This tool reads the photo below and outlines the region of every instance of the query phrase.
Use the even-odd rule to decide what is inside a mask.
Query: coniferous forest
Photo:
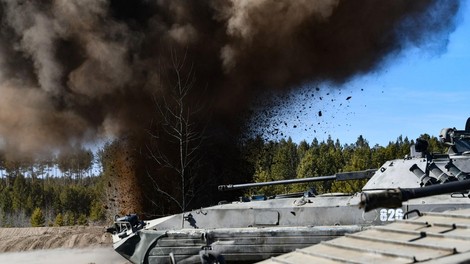
[[[106,190],[110,171],[107,167],[113,156],[102,154],[113,150],[110,143],[96,153],[80,147],[66,153],[41,159],[12,159],[0,153],[0,227],[7,227],[88,225],[89,224],[108,224],[116,212],[108,212]],[[237,146],[245,167],[241,170],[248,172],[252,182],[260,182],[287,179],[332,175],[338,172],[355,171],[378,168],[387,160],[403,157],[408,154],[414,141],[400,136],[386,146],[370,146],[365,138],[359,136],[356,142],[351,144],[343,144],[339,141],[328,138],[325,142],[315,139],[311,142],[303,141],[297,144],[290,139],[266,140],[260,137],[245,140]],[[328,181],[309,184],[309,187],[314,187],[319,193],[336,192],[353,193],[359,191],[365,183],[364,179],[355,181],[339,182]],[[297,184],[286,186],[272,186],[246,190],[244,195],[260,194],[271,195],[275,193],[286,193],[306,190],[307,184]],[[429,152],[445,152],[444,146],[434,137],[425,134],[420,136],[429,142]],[[206,201],[206,204],[215,204],[219,201]],[[178,213],[166,210],[165,214]]]

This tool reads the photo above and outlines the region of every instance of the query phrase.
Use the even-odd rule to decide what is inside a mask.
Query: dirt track
[[[79,248],[103,246],[107,246],[112,247],[112,242],[111,235],[104,232],[104,227],[78,226],[72,226],[70,227],[48,227],[26,228],[0,228],[0,252],[14,252],[44,249],[67,248]]]
[[[73,226],[75,227],[50,227],[28,228],[0,228],[0,263],[48,264],[65,264],[130,264],[125,259],[114,251],[112,247],[112,240],[110,234],[104,233],[104,227]]]

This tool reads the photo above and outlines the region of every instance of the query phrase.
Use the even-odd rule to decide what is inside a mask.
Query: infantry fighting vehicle
[[[209,207],[147,221],[139,221],[136,215],[129,215],[115,218],[115,225],[107,230],[113,234],[113,247],[120,254],[133,263],[251,263],[350,233],[356,232],[373,225],[381,225],[405,218],[412,212],[437,212],[465,208],[470,208],[470,199],[465,191],[419,198],[407,201],[400,190],[428,186],[444,186],[450,183],[470,179],[470,117],[464,130],[442,129],[440,137],[443,143],[450,147],[446,154],[436,154],[427,152],[427,142],[419,139],[405,158],[388,161],[377,170],[341,173],[335,175],[273,182],[218,186],[220,190],[226,190],[280,184],[300,183],[329,180],[346,180],[364,178],[371,178],[359,194],[341,194],[337,193],[316,195],[308,191],[302,194],[282,195],[259,199],[259,197]],[[375,202],[385,200],[373,198],[382,196],[391,197],[384,203]],[[358,209],[358,205],[365,207],[366,211]]]

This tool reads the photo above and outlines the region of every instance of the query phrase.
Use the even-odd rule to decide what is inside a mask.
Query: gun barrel
[[[427,186],[419,188],[400,188],[384,190],[379,192],[365,192],[361,193],[361,201],[358,208],[364,208],[365,212],[381,207],[392,208],[396,208],[401,207],[403,202],[413,199],[443,194],[470,190],[470,180],[464,180],[462,181],[457,181]]]
[[[222,191],[233,190],[250,188],[255,187],[259,187],[275,185],[279,185],[292,184],[312,182],[332,180],[345,181],[343,180],[366,179],[370,179],[376,170],[374,169],[370,169],[368,170],[353,172],[338,173],[334,175],[313,177],[308,178],[294,179],[283,180],[266,182],[253,183],[241,184],[237,184],[219,185],[217,190]]]

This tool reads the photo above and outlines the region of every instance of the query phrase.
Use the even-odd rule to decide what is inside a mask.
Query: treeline
[[[93,167],[99,166],[99,162],[91,151],[78,147],[70,151],[63,152],[57,156],[44,156],[40,159],[21,158],[21,159],[8,158],[5,154],[0,154],[0,227],[17,227],[54,225],[59,226],[66,225],[87,224],[91,222],[98,222],[104,220],[104,214],[102,193],[103,189],[98,172],[93,172]]]
[[[333,141],[331,137],[324,141],[320,142],[316,139],[309,143],[304,141],[297,144],[290,139],[277,141],[265,141],[260,137],[247,141],[243,148],[247,159],[253,165],[253,181],[259,182],[332,175],[338,172],[359,171],[369,169],[377,169],[388,160],[405,157],[410,152],[410,148],[414,141],[401,136],[386,146],[370,146],[367,140],[360,135],[355,143],[342,145],[339,140]],[[354,181],[328,181],[303,184],[264,187],[254,190],[249,190],[247,194],[261,193],[267,195],[303,191],[308,187],[314,187],[318,193],[335,192],[353,193],[359,191],[367,180],[356,180]],[[446,148],[434,137],[424,134],[420,138],[427,140],[429,144],[429,151],[442,153]]]
[[[109,163],[110,156],[102,154],[115,151],[111,148],[107,149],[111,144],[94,154],[90,151],[81,148],[62,154],[57,157],[40,160],[12,160],[0,155],[0,227],[80,225],[95,223],[103,223],[110,217],[105,215],[108,203],[105,193],[110,183],[104,183],[106,178],[102,169],[105,163]],[[315,139],[311,142],[304,141],[296,143],[289,139],[267,141],[259,137],[245,141],[239,146],[245,168],[240,168],[240,171],[245,171],[252,176],[251,182],[260,182],[287,179],[332,175],[338,172],[355,171],[378,168],[386,161],[391,159],[402,158],[410,152],[410,147],[415,141],[400,137],[386,146],[370,146],[367,140],[360,136],[354,144],[341,144],[339,140],[334,141],[330,138],[321,142]],[[365,182],[364,180],[338,182],[330,181],[283,186],[274,186],[248,190],[245,194],[249,195],[261,193],[267,195],[304,191],[309,187],[314,187],[318,193],[333,192],[353,193],[360,190]],[[445,150],[437,138],[425,134],[420,137],[429,142],[429,152],[444,152]],[[92,167],[101,169],[96,173],[92,172]]]
[[[14,183],[8,186],[5,178],[1,179],[0,204],[0,226],[7,227],[46,226],[85,225],[91,222],[99,222],[104,220],[104,212],[102,204],[101,193],[102,188],[99,183],[100,177],[87,177],[80,180],[73,179],[65,182],[62,178],[35,179],[31,177],[26,177],[20,174],[14,177]]]

